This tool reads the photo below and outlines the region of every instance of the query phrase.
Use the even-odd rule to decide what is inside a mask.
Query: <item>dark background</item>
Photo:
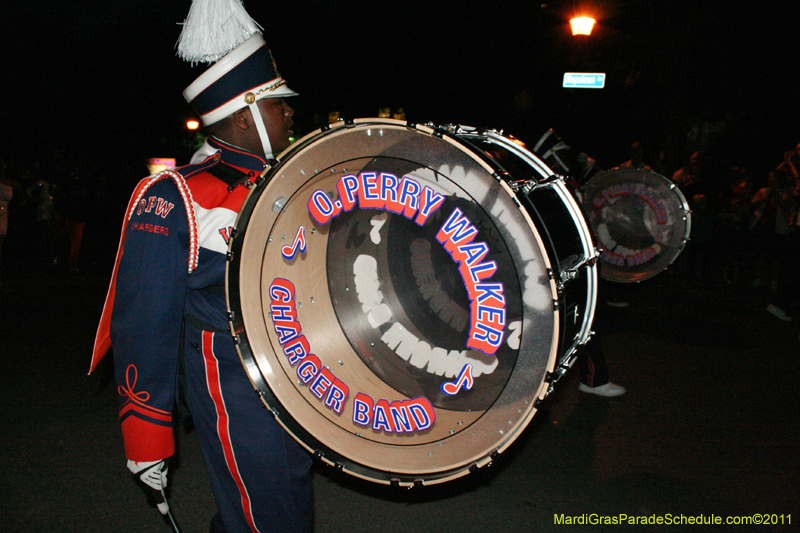
[[[494,127],[532,143],[549,128],[608,168],[628,159],[628,146],[634,139],[645,143],[647,161],[669,177],[695,149],[706,149],[717,169],[744,164],[760,182],[800,140],[798,36],[795,14],[770,2],[595,1],[598,25],[591,38],[573,39],[567,24],[577,2],[530,3],[476,0],[411,2],[317,1],[247,2],[245,7],[261,25],[283,75],[301,96],[293,99],[297,134],[311,133],[333,112],[352,117],[376,116],[379,108],[404,109],[409,120]],[[195,140],[183,127],[192,112],[180,93],[203,69],[178,60],[174,48],[190,1],[121,0],[21,1],[4,6],[1,16],[0,147],[13,179],[58,179],[56,161],[92,162],[89,178],[97,190],[88,202],[80,272],[36,266],[28,216],[14,211],[3,254],[8,292],[0,293],[0,427],[0,530],[16,532],[169,532],[125,470],[110,357],[90,377],[86,377],[94,333],[105,296],[124,206],[136,181],[146,175],[145,157],[173,157],[186,164]],[[602,337],[614,381],[629,389],[623,397],[608,399],[579,393],[577,371],[568,373],[526,430],[491,468],[444,485],[400,492],[319,468],[315,477],[317,532],[484,531],[582,531],[588,528],[553,524],[557,514],[739,516],[774,512],[783,522],[772,526],[640,526],[640,531],[792,531],[798,528],[798,320],[783,322],[764,311],[772,295],[752,289],[754,256],[737,247],[744,270],[737,284],[724,285],[726,255],[714,261],[714,286],[672,270],[631,289],[628,309],[609,308],[600,294],[594,328]],[[184,532],[206,531],[215,507],[191,428],[178,427],[179,452],[170,469],[170,500]],[[607,87],[599,91],[561,89],[563,71],[606,71]]]
[[[247,1],[244,6],[261,25],[281,72],[301,97],[293,99],[297,134],[306,134],[326,122],[330,111],[349,117],[377,116],[378,107],[403,108],[409,120],[493,127],[532,143],[549,128],[608,168],[628,159],[628,145],[635,140],[645,143],[647,161],[669,176],[694,149],[704,149],[723,166],[746,166],[756,174],[766,174],[800,138],[797,88],[799,84],[797,24],[787,11],[770,2],[659,0],[643,2],[629,0],[532,2],[465,0],[386,2],[305,0],[294,2]],[[48,2],[31,0],[5,6],[2,25],[3,79],[0,95],[4,150],[38,160],[56,149],[94,160],[112,175],[116,166],[148,157],[178,157],[178,164],[186,163],[192,146],[183,122],[193,114],[180,93],[206,66],[191,67],[175,56],[175,44],[191,2],[142,0]],[[608,73],[605,90],[566,90],[560,86],[564,71],[599,71]],[[568,19],[583,9],[599,20],[590,38],[575,38],[569,32]]]

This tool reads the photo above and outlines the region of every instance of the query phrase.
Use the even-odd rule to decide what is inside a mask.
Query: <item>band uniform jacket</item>
[[[91,366],[92,371],[113,343],[115,371],[120,403],[119,414],[127,459],[138,461],[159,460],[174,454],[173,411],[176,400],[182,326],[185,320],[209,330],[224,332],[228,329],[227,310],[224,293],[226,254],[232,227],[252,184],[266,166],[265,159],[211,137],[188,166],[166,171],[144,179],[137,186],[128,206],[112,280],[97,335]],[[228,334],[229,353],[236,353],[232,340]]]

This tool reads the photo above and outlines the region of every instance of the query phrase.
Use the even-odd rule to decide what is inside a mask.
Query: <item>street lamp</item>
[[[573,35],[590,35],[596,20],[590,17],[582,16],[580,17],[576,17],[570,20]]]
[[[186,126],[188,130],[197,130],[199,127],[199,122],[196,120],[190,119],[192,120],[187,120],[186,125]]]

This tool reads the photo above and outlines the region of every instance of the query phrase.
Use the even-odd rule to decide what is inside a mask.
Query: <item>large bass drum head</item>
[[[553,304],[557,297],[545,248],[529,216],[485,159],[454,137],[434,129],[389,120],[367,119],[322,129],[302,139],[270,169],[245,202],[232,239],[227,284],[231,324],[245,368],[263,400],[293,437],[323,460],[356,476],[383,483],[431,483],[456,478],[490,462],[494,455],[504,450],[528,423],[546,392],[546,374],[553,370],[558,348],[558,313]]]
[[[618,282],[638,282],[651,278],[665,269],[678,257],[688,240],[691,226],[688,205],[680,190],[668,179],[651,171],[628,169],[616,169],[596,175],[584,188],[584,210],[601,248],[601,262],[600,275],[607,280]]]

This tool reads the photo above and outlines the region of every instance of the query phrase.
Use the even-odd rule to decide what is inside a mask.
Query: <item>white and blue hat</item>
[[[185,98],[200,116],[204,125],[211,125],[264,98],[294,96],[298,94],[289,88],[277,70],[273,57],[262,36],[256,33],[231,51],[209,68],[184,90],[183,94]]]
[[[184,97],[199,115],[204,125],[209,126],[246,107],[250,107],[266,156],[272,153],[266,129],[256,104],[260,99],[293,96],[298,95],[288,87],[278,71],[273,56],[260,32],[261,28],[245,11],[241,0],[194,0],[178,43],[178,55],[193,64],[199,62],[214,63],[183,91]]]

